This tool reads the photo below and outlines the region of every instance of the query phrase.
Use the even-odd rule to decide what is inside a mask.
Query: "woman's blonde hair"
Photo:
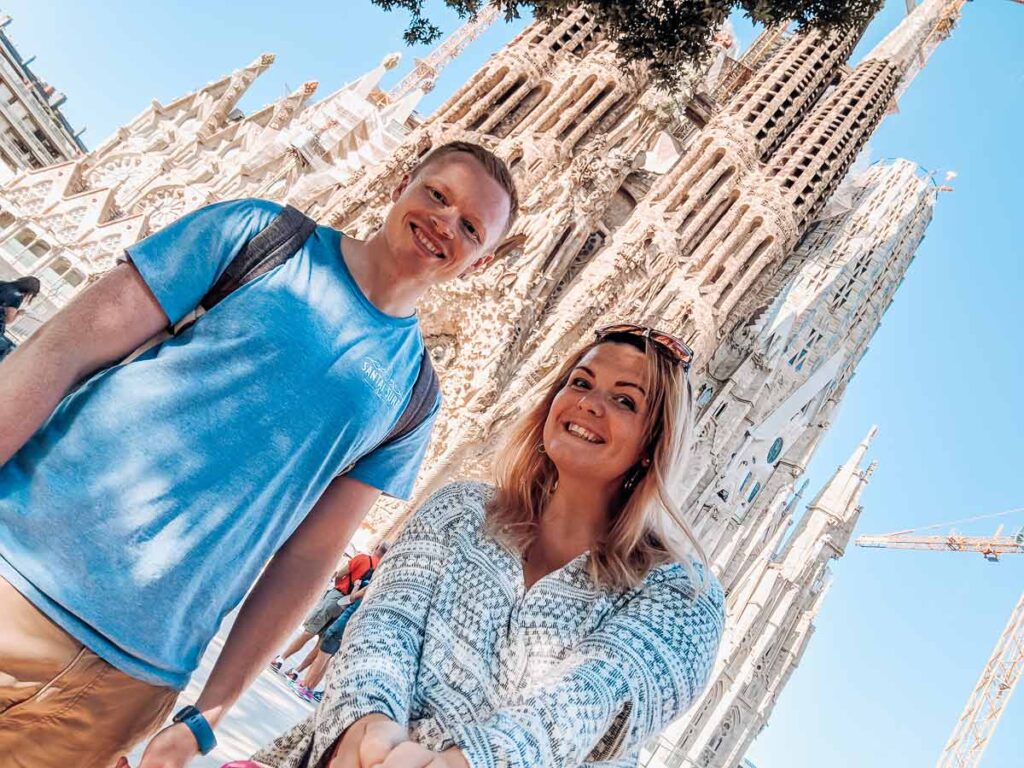
[[[589,554],[590,575],[601,585],[621,588],[637,586],[654,566],[677,561],[688,567],[693,559],[707,569],[707,558],[689,523],[670,494],[687,462],[692,421],[692,390],[683,368],[656,350],[645,338],[615,334],[590,343],[568,359],[552,376],[543,398],[517,421],[494,460],[496,492],[488,506],[488,530],[514,548],[524,553],[537,535],[539,521],[557,484],[557,468],[542,449],[544,424],[556,395],[566,386],[574,369],[593,348],[604,343],[627,343],[645,352],[648,401],[645,429],[647,439],[640,456],[651,458],[648,468],[639,464],[631,469],[610,517],[610,526]],[[702,586],[703,576],[693,582]]]

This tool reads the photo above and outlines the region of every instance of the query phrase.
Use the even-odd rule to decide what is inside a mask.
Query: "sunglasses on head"
[[[684,372],[688,372],[693,358],[693,351],[687,344],[675,336],[651,327],[627,323],[621,323],[604,326],[596,330],[596,337],[600,340],[610,336],[623,335],[632,336],[650,341],[661,354],[671,361],[682,365]]]

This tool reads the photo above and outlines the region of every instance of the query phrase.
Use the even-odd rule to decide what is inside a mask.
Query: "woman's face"
[[[647,436],[645,430],[648,408],[648,394],[645,389],[645,354],[631,345],[619,343],[604,343],[592,348],[572,371],[566,384],[554,398],[544,426],[543,439],[545,451],[558,470],[560,479],[571,477],[611,487],[621,485],[625,476],[640,460]]]

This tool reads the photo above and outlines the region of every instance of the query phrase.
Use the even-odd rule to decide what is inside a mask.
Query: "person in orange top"
[[[341,613],[348,604],[354,585],[358,585],[367,572],[376,568],[388,547],[387,543],[381,540],[371,554],[359,553],[350,558],[346,564],[333,575],[333,587],[327,591],[303,622],[302,631],[288,647],[271,662],[270,666],[274,671],[281,672],[286,661],[304,647],[313,637],[321,634]],[[295,680],[298,673],[306,669],[316,656],[319,645],[319,642],[296,669],[282,673]]]

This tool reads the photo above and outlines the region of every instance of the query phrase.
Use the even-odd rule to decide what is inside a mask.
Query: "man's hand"
[[[384,715],[372,714],[358,720],[349,727],[339,741],[328,768],[369,768],[380,764],[395,747],[408,739],[408,731]]]
[[[184,768],[199,752],[197,743],[194,736],[187,726],[179,723],[163,729],[151,740],[145,750],[140,762],[136,768]],[[131,768],[126,758],[122,756],[114,768]]]

